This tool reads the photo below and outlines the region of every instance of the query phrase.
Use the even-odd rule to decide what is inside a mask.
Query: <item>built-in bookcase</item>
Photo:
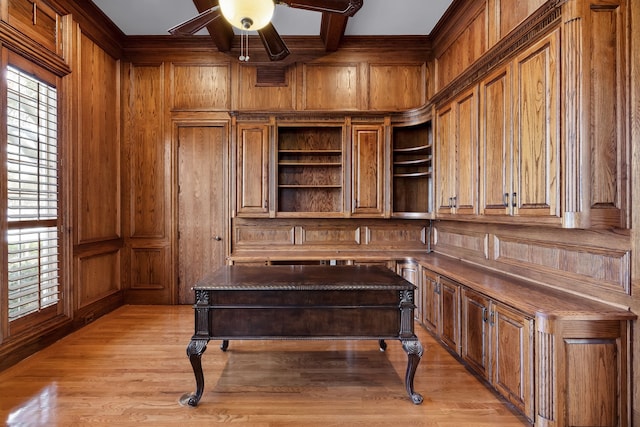
[[[433,165],[433,139],[431,121],[419,125],[394,127],[392,135],[393,142],[392,193],[392,206],[393,216],[404,217],[427,217],[432,211]]]
[[[342,126],[300,127],[290,127],[282,126],[277,128],[277,168],[278,212],[303,213],[341,213],[343,209],[343,164],[344,160],[343,151],[343,130]]]

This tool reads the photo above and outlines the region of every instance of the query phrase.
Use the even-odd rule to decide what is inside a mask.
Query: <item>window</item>
[[[7,100],[6,195],[7,234],[6,265],[8,289],[8,321],[14,323],[34,318],[48,318],[58,314],[61,304],[60,261],[59,169],[58,152],[58,97],[56,87],[12,66],[8,66],[6,73]]]

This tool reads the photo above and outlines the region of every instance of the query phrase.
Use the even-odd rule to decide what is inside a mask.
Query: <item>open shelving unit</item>
[[[433,164],[433,142],[431,121],[419,125],[394,127],[392,135],[393,140],[392,165],[393,192],[392,205],[393,216],[404,217],[418,217],[427,216],[432,212]]]
[[[339,126],[284,126],[278,128],[277,148],[278,212],[305,213],[340,213],[343,209],[343,128]]]

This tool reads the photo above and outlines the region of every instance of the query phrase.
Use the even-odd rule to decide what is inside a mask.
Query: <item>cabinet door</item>
[[[455,353],[460,354],[460,320],[459,299],[460,287],[457,283],[442,277],[440,279],[440,304],[441,310],[440,321],[440,336],[443,343],[452,349]]]
[[[534,376],[533,367],[533,320],[501,304],[492,302],[490,316],[492,332],[492,353],[491,382],[501,395],[505,397],[529,418],[533,421],[533,384],[532,380]]]
[[[455,213],[464,215],[477,214],[478,180],[478,170],[477,117],[478,113],[477,100],[477,93],[475,88],[465,93],[455,100],[455,121],[456,125],[455,140],[456,145],[455,152],[454,172],[456,176],[455,181],[455,191],[452,195]]]
[[[382,216],[384,212],[383,190],[384,182],[384,142],[382,126],[353,126],[352,131],[352,214],[368,216]]]
[[[417,263],[411,262],[397,262],[397,273],[405,279],[415,285],[416,287],[414,294],[414,303],[416,307],[414,311],[414,318],[420,322],[422,318],[422,307],[421,303],[422,299],[422,292],[423,290],[420,283],[419,266]]]
[[[451,214],[454,205],[455,181],[456,174],[455,169],[455,132],[454,111],[450,104],[437,112],[436,133],[435,173],[436,193],[436,210],[438,214]]]
[[[424,268],[422,270],[422,279],[421,283],[422,287],[422,324],[433,333],[438,334],[438,330],[440,310],[440,294],[439,286],[436,274]]]
[[[468,289],[463,289],[461,296],[462,313],[461,328],[461,332],[462,358],[469,363],[474,370],[484,378],[488,379],[489,375],[489,350],[488,346],[489,340],[489,299],[478,293]]]
[[[268,175],[269,153],[269,125],[255,124],[237,124],[237,216],[268,216],[268,207],[269,182]]]
[[[512,163],[511,112],[511,78],[510,67],[506,67],[489,77],[480,84],[480,163],[480,213],[484,215],[506,215],[511,213],[512,187],[511,167]]]
[[[516,58],[514,73],[514,152],[513,156],[514,184],[513,196],[514,214],[522,216],[559,217],[560,213],[559,199],[560,195],[560,157],[559,137],[560,133],[559,108],[559,64],[560,66],[558,35],[557,30],[534,45]]]

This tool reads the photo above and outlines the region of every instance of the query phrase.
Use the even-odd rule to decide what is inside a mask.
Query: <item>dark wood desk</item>
[[[196,393],[184,395],[181,401],[195,407],[203,395],[204,383],[201,358],[210,339],[222,339],[221,350],[227,351],[229,340],[238,339],[377,339],[383,351],[386,347],[385,339],[399,339],[408,358],[405,382],[407,392],[414,404],[420,404],[424,398],[413,390],[414,375],[423,352],[422,346],[414,333],[414,285],[386,268],[377,266],[241,266],[224,266],[205,277],[193,287],[196,297],[195,310],[195,332],[186,350],[196,378]]]

